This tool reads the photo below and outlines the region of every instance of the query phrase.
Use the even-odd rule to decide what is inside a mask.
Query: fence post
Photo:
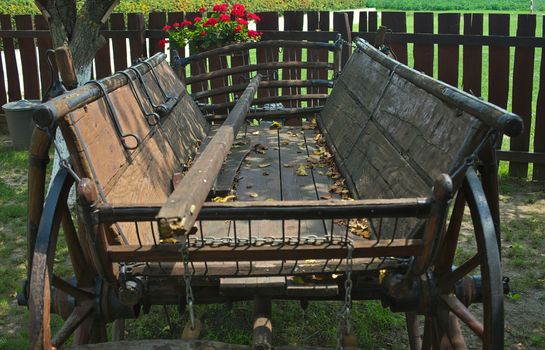
[[[512,111],[522,117],[525,126],[521,135],[511,139],[510,144],[511,151],[519,151],[528,152],[529,150],[532,108],[532,98],[535,48],[531,47],[516,47],[515,52],[513,78],[512,107]],[[525,15],[521,14],[518,17],[517,37],[534,37],[536,26],[536,15]],[[526,178],[528,174],[528,163],[511,162],[509,169],[509,176]]]
[[[406,19],[406,12],[382,12],[382,25],[387,27],[393,31],[391,32],[405,33],[407,32]],[[397,60],[402,63],[407,64],[408,59],[407,50],[407,43],[397,43],[390,45],[393,52]]]
[[[2,41],[4,50],[5,61],[7,72],[7,83],[8,81],[7,90],[8,100],[12,101],[21,100],[21,93],[18,70],[16,62],[15,51],[14,43],[12,38],[6,38],[4,37]],[[12,30],[11,19],[10,15],[0,15],[0,28],[3,30]]]
[[[438,50],[438,79],[447,83],[455,87],[458,87],[459,48],[459,45],[441,45],[440,43]],[[460,13],[440,13],[438,16],[438,30],[439,34],[460,34]]]
[[[129,13],[127,21],[128,29],[137,31],[138,32],[130,36],[129,44],[130,42],[131,64],[139,58],[147,56],[146,50],[145,29],[145,21],[143,13]]]
[[[414,68],[419,71],[423,72],[429,76],[433,77],[434,59],[434,44],[414,44],[413,48]],[[431,12],[421,12],[417,13],[414,13],[414,33],[426,33],[433,34],[434,30],[434,14]]]
[[[463,50],[463,87],[464,91],[470,92],[476,96],[481,97],[482,58],[482,46],[476,46],[464,45]],[[464,14],[464,35],[477,35],[482,36],[483,32],[483,14]]]
[[[341,33],[342,39],[348,42],[348,45],[344,45],[342,51],[341,68],[344,66],[352,52],[351,42],[352,38],[353,12],[334,12],[333,21],[333,31]]]

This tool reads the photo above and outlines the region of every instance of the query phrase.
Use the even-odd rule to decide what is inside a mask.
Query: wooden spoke
[[[422,350],[430,350],[432,347],[432,343],[434,335],[433,324],[433,318],[429,316],[425,316],[424,327],[424,332],[422,346]]]
[[[467,349],[463,335],[461,331],[460,325],[458,320],[456,316],[451,313],[449,313],[449,335],[451,342],[452,345],[454,349],[463,349],[461,350]]]
[[[75,307],[74,309],[52,341],[52,346],[59,347],[63,345],[69,337],[82,323],[92,313],[93,309],[93,302],[89,301]]]
[[[74,286],[68,282],[61,278],[53,274],[52,281],[52,285],[56,288],[74,297],[77,301],[90,300],[94,298],[93,294],[89,292]]]
[[[484,326],[453,293],[448,295],[441,295],[441,298],[451,311],[463,322],[477,335],[482,339],[484,332]]]
[[[439,286],[441,290],[447,293],[451,291],[457,281],[461,279],[472,271],[479,266],[481,257],[478,252],[477,254],[449,273],[446,274],[439,282]]]
[[[416,313],[406,313],[406,321],[409,339],[409,342],[411,350],[416,350],[422,348],[422,340],[420,332],[419,323]]]

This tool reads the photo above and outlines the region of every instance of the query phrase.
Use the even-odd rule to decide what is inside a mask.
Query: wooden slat
[[[229,67],[226,55],[217,55],[208,58],[208,63],[209,71],[214,71],[222,69]],[[212,89],[224,87],[229,85],[229,80],[227,76],[223,77],[220,77],[210,80],[210,88]],[[219,95],[211,98],[211,103],[220,103],[229,101],[229,95]],[[224,111],[217,111],[220,113],[226,113],[225,109]]]
[[[353,12],[334,12],[333,17],[333,31],[341,33],[342,39],[343,39],[349,42],[353,39],[351,33],[353,26]],[[344,45],[342,51],[341,68],[345,65],[352,52],[351,45]],[[345,14],[348,14],[348,24],[347,22]]]
[[[284,14],[284,30],[291,31],[303,31],[303,23],[304,13],[301,11],[286,11]],[[283,48],[283,54],[282,61],[302,61],[302,48]],[[282,79],[297,80],[301,78],[302,69],[298,68],[293,68],[291,69],[282,69]],[[300,94],[301,89],[297,87],[287,87],[282,89],[282,95]],[[298,107],[301,105],[296,101],[291,101],[284,104],[285,107],[293,108],[294,107]]]
[[[414,44],[414,68],[419,71],[423,72],[429,76],[433,76],[434,56],[434,45],[418,44]],[[433,33],[434,29],[434,14],[430,12],[418,12],[414,14],[414,33]]]
[[[465,45],[463,48],[463,89],[479,97],[481,96],[482,61],[482,46],[473,46]],[[469,14],[464,14],[464,35],[483,35],[483,14]]]
[[[542,50],[540,66],[540,77],[535,119],[534,142],[534,152],[540,152],[545,153],[545,55]],[[545,164],[540,165],[538,164],[534,164],[533,172],[532,176],[533,180],[541,181],[545,180]],[[543,28],[545,31],[545,20],[543,23]]]
[[[534,163],[534,169],[537,165],[542,167],[545,166],[545,152],[534,152],[530,153],[525,151],[501,151],[497,150],[496,152],[499,160],[504,160],[517,163]]]
[[[459,49],[458,45],[439,45],[438,54],[438,79],[456,87],[458,86]],[[460,34],[460,13],[440,13],[438,16],[438,30],[440,34]]]
[[[148,20],[148,29],[162,29],[166,23],[166,13],[156,12],[150,12]],[[159,47],[159,39],[153,38],[149,40],[149,55],[151,56],[158,52],[163,52],[164,50]]]
[[[208,71],[207,64],[207,59],[202,59],[204,60],[194,61],[190,62],[190,75],[192,76],[204,73]],[[191,93],[209,90],[208,82],[202,82],[198,84],[193,84],[191,87]],[[200,16],[200,13],[196,12],[187,12],[185,16],[187,20],[194,22],[195,17]],[[201,102],[208,103],[208,99],[204,100],[198,100]],[[195,52],[190,52],[189,55],[195,54]]]
[[[95,56],[96,79],[104,78],[110,76],[112,73],[111,61],[110,48],[110,40],[108,39],[104,45],[98,50]],[[109,22],[103,25],[102,28],[104,30],[108,30],[109,26]]]
[[[361,11],[359,15],[359,24],[358,31],[361,32],[366,32],[370,31],[367,29],[369,28],[368,23],[368,12],[366,11]]]
[[[128,13],[127,25],[129,30],[136,30],[140,32],[129,39],[131,59],[131,64],[138,59],[142,58],[147,56],[146,50],[145,27],[145,21],[144,17],[142,13]]]
[[[307,169],[308,176],[299,176],[295,173],[300,166],[306,166],[308,154],[306,146],[307,142],[304,133],[298,128],[290,128],[290,135],[284,129],[279,134],[279,156],[282,164],[280,166],[281,191],[283,200],[318,200],[319,196],[315,186],[313,174],[311,169]],[[299,228],[302,236],[312,234],[323,238],[327,233],[323,220],[288,220],[284,222],[285,235],[290,236],[297,236]]]
[[[112,42],[114,59],[114,67],[115,71],[123,70],[127,68],[127,55],[126,38],[112,38]],[[125,30],[125,21],[124,14],[120,13],[115,13],[110,16],[110,22],[111,30]]]
[[[4,37],[2,40],[4,53],[5,57],[5,62],[7,73],[7,91],[8,101],[15,101],[21,99],[21,92],[19,78],[19,74],[16,62],[15,49],[13,39]],[[1,29],[6,30],[12,30],[11,17],[8,15],[0,15],[0,23]]]
[[[509,63],[510,59],[508,47],[496,47],[490,46],[489,51],[489,64],[488,101],[503,108],[507,108],[508,95],[509,89]],[[510,19],[510,14],[489,14],[489,35],[509,35]]]
[[[312,12],[307,14],[308,22],[308,31],[320,31],[329,32],[329,12],[322,11],[320,12]],[[308,54],[307,59],[312,62],[327,62],[329,58],[329,51],[309,49],[307,52]],[[309,69],[307,79],[328,79],[328,73],[326,70],[314,69]],[[326,94],[329,90],[325,87],[313,87],[307,88],[307,92],[311,93]],[[313,100],[310,104],[315,107],[321,103],[317,100]]]
[[[403,33],[407,32],[406,19],[406,12],[395,12],[383,11],[382,14],[382,25],[386,26],[394,32],[399,32]],[[397,60],[407,65],[407,44],[402,43],[396,44],[391,44],[391,48]]]
[[[376,32],[378,27],[377,22],[378,24],[377,16],[377,12],[375,11],[370,11],[368,14],[368,31],[371,32]]]
[[[20,53],[23,77],[24,93],[25,99],[40,99],[40,89],[36,49],[36,44],[33,38],[20,38],[18,42]],[[18,30],[33,30],[32,15],[19,15],[15,17],[16,26]]]
[[[257,25],[257,31],[274,30],[279,30],[279,17],[277,12],[259,12],[258,14],[262,20]],[[260,48],[256,49],[256,57],[257,63],[265,63],[273,61],[278,61],[279,57],[279,53],[278,48]],[[258,97],[273,96],[278,96],[278,88],[270,88],[268,89],[260,89],[258,92]],[[273,74],[278,74],[278,70],[272,69],[274,70],[267,70],[257,72],[264,76],[264,80],[275,80],[279,78]]]
[[[41,84],[41,97],[50,86],[52,77],[51,78],[50,68],[47,62],[46,55],[46,51],[52,48],[52,43],[51,38],[47,37],[42,38],[37,38],[37,41],[39,60],[40,80]],[[34,18],[36,30],[48,30],[49,26],[42,15],[36,15]],[[53,65],[53,74],[55,77],[57,73],[56,69],[56,65]]]
[[[530,133],[532,118],[532,100],[535,48],[516,48],[515,51],[513,79],[512,111],[522,117],[525,127],[521,135],[511,139],[510,144],[511,151],[529,151]],[[517,36],[535,36],[536,22],[536,15],[524,15],[520,14],[518,18]],[[509,167],[509,176],[518,177],[526,178],[528,171],[528,164],[515,163],[511,163]]]

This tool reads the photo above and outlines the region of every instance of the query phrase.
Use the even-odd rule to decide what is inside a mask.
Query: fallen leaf
[[[257,153],[262,154],[264,154],[266,150],[268,150],[269,149],[265,146],[259,143],[253,146],[253,150]]]
[[[308,176],[308,171],[307,173],[305,165],[300,165],[296,171],[296,175],[301,176]]]
[[[263,172],[263,176],[268,176],[271,175],[267,172]]]
[[[170,238],[161,239],[160,242],[161,243],[170,244],[174,244],[178,243],[178,240],[174,238],[170,237]]]
[[[254,119],[250,122],[251,127],[252,126],[259,126],[260,124],[260,120]]]
[[[261,168],[265,168],[270,166],[272,164],[270,163],[262,163],[258,164],[258,167]]]
[[[321,194],[320,199],[327,200],[331,199],[332,197],[332,195],[330,194],[325,194],[323,195],[322,196]]]
[[[281,145],[289,145],[289,141],[285,140],[281,142]]]
[[[254,192],[250,192],[248,195],[249,197],[254,198],[258,197],[258,194]]]
[[[293,165],[289,163],[285,163],[284,162],[283,167],[288,168],[294,167],[293,166]]]
[[[254,131],[256,132],[252,132],[253,135],[259,135],[259,131]]]
[[[225,203],[235,201],[233,200],[237,197],[234,195],[227,195],[229,196],[221,197],[215,197],[211,200],[214,202],[219,203]]]
[[[276,121],[275,121],[270,125],[270,129],[280,129],[281,127],[280,123]]]

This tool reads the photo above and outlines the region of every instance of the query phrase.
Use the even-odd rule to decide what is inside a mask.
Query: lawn
[[[545,257],[540,247],[545,237],[545,191],[542,185],[501,177],[501,188],[504,271],[511,279],[512,292],[506,299],[506,341],[509,347],[521,349],[545,347],[545,322],[541,314],[545,304]],[[26,273],[26,203],[27,195],[26,182],[27,152],[11,150],[7,136],[0,134],[0,258],[3,263],[0,269],[0,349],[27,349],[28,311],[23,307],[18,307],[15,298]],[[335,342],[336,327],[335,314],[340,306],[340,302],[312,302],[304,311],[297,302],[276,301],[273,308],[274,344],[287,344],[333,346]],[[356,302],[353,311],[353,321],[361,347],[365,349],[406,349],[407,345],[403,316],[382,308],[379,302]],[[225,305],[196,306],[197,314],[205,324],[203,338],[242,344],[246,344],[251,340],[252,303],[236,303],[230,308]],[[131,339],[158,338],[179,338],[187,315],[180,315],[174,306],[165,308],[154,306],[149,314],[128,322],[126,338]],[[61,246],[58,261],[66,261],[66,249]]]

